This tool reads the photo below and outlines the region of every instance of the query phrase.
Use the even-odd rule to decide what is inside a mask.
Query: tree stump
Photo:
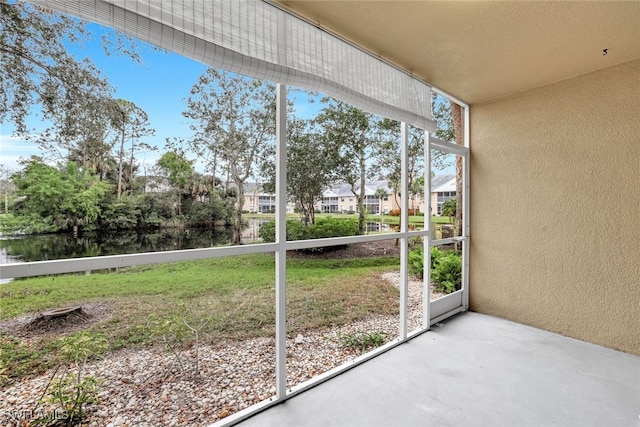
[[[83,311],[82,306],[70,306],[68,307],[64,307],[51,310],[41,313],[41,316],[45,318],[52,319],[69,316],[82,315],[87,314]]]
[[[72,327],[85,323],[91,316],[82,309],[82,306],[68,306],[45,311],[43,312],[25,326],[25,330],[30,331],[38,331],[42,332],[46,331],[53,332],[66,329]]]

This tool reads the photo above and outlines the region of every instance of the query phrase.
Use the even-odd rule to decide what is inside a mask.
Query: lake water
[[[12,237],[0,237],[0,264],[111,255],[165,251],[213,247],[230,244],[232,237],[232,228],[220,228],[212,229],[171,229],[140,231],[126,231],[102,233],[94,232],[81,233],[75,238],[72,233],[37,235],[24,235]],[[260,243],[259,232],[260,227],[271,219],[249,219],[242,235],[243,243]],[[370,221],[367,225],[367,232],[389,232],[389,225]]]

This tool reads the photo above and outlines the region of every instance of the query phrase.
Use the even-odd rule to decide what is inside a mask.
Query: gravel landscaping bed
[[[200,345],[199,350],[199,376],[195,371],[196,353],[194,349],[178,353],[179,357],[161,347],[139,350],[124,350],[113,353],[106,358],[87,365],[85,374],[104,380],[99,389],[99,403],[87,405],[84,426],[201,426],[209,424],[275,395],[275,346],[273,338],[259,338],[238,342],[228,342],[218,346]],[[387,342],[397,336],[399,324],[398,316],[374,316],[365,320],[338,328],[303,331],[287,338],[287,369],[288,387],[292,387],[353,359],[361,354],[360,348],[344,348],[340,336],[365,332],[372,333],[384,333]],[[53,372],[31,379],[24,379],[0,391],[0,426],[23,425],[16,418],[29,418],[32,411],[46,413],[50,408],[36,404],[44,392]],[[422,317],[422,282],[411,280],[409,294],[409,331],[419,329]],[[399,282],[399,273],[384,273],[381,278],[396,286]],[[438,298],[440,294],[432,294],[432,298]]]

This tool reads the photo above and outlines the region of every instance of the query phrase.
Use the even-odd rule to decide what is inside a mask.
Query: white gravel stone
[[[122,350],[87,366],[86,373],[105,380],[100,387],[99,403],[86,412],[85,426],[129,427],[178,426],[206,426],[258,402],[272,398],[275,394],[275,338],[256,338],[238,342],[221,343],[214,346],[204,345],[200,347],[200,376],[194,375],[195,352],[183,351],[180,356],[188,368],[188,372],[181,372],[172,355],[159,348]],[[337,328],[298,332],[287,339],[287,387],[291,388],[337,366],[347,363],[360,355],[360,349],[347,349],[342,347],[338,336],[362,332],[385,332],[387,342],[397,337],[399,326],[398,316],[373,316],[365,320]],[[8,425],[2,417],[8,411],[32,409],[44,391],[52,372],[48,372],[41,376],[21,380],[0,390],[0,425]],[[422,319],[422,282],[411,280],[409,284],[409,330],[419,329]],[[381,278],[397,287],[400,282],[398,273],[384,273]]]

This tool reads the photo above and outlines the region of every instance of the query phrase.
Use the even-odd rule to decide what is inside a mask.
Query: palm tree
[[[375,193],[374,195],[379,199],[379,213],[381,216],[383,212],[382,203],[384,199],[384,198],[388,197],[388,192],[386,189],[382,188],[378,188]]]
[[[463,111],[463,107],[452,101],[450,102],[452,119],[454,130],[455,140],[458,145],[464,145],[464,134]],[[456,194],[457,206],[462,206],[463,200],[463,190],[462,185],[463,171],[462,156],[456,156]],[[455,214],[456,224],[454,228],[454,236],[462,236],[462,209],[458,209]]]
[[[197,172],[192,175],[189,184],[188,182],[189,189],[192,195],[193,201],[204,201],[205,197],[209,192],[210,184],[205,176]]]
[[[455,217],[456,216],[457,208],[457,201],[454,197],[454,199],[450,199],[445,201],[442,205],[441,214],[441,216]]]

